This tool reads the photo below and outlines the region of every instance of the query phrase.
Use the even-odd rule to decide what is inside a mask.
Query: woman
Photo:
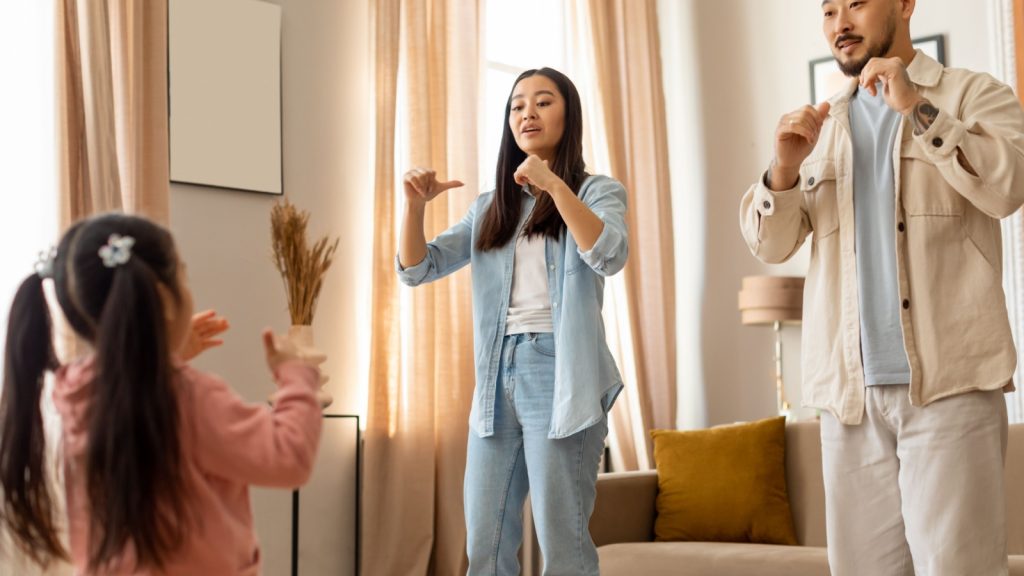
[[[507,102],[494,191],[480,195],[460,222],[427,244],[423,230],[425,205],[444,191],[463,185],[459,181],[439,182],[432,170],[414,169],[404,175],[406,204],[397,267],[401,281],[411,286],[434,281],[470,264],[472,269],[476,386],[471,413],[465,488],[469,574],[519,574],[517,554],[522,538],[522,508],[529,491],[546,573],[598,575],[598,555],[587,528],[593,507],[597,472],[607,433],[607,413],[623,384],[606,343],[602,321],[603,277],[621,271],[627,258],[626,193],[621,184],[608,177],[586,174],[582,153],[582,113],[578,91],[567,77],[549,67],[521,73]]]

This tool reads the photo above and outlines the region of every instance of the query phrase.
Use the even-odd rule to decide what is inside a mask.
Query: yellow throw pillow
[[[694,431],[653,430],[652,434],[659,489],[656,504],[655,536],[657,541],[744,542],[797,545],[787,490],[785,460],[785,418],[778,417],[754,422]]]

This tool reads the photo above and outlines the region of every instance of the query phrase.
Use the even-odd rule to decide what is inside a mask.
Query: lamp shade
[[[804,277],[762,276],[749,276],[743,278],[738,300],[738,306],[741,313],[741,320],[743,325],[771,324],[778,322],[799,323],[802,316],[802,299],[804,283]]]

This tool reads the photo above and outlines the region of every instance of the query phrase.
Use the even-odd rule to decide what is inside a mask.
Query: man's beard
[[[866,54],[861,58],[857,60],[845,62],[841,61],[838,55],[834,57],[842,73],[849,77],[858,77],[866,65],[872,58],[883,57],[888,54],[894,41],[896,26],[896,17],[890,19],[887,25],[883,39],[881,43],[868,47]],[[838,45],[838,43],[849,38],[860,38],[860,42],[864,42],[864,38],[853,35],[842,35],[835,40]]]

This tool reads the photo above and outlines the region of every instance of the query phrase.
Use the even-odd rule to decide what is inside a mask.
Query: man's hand
[[[770,171],[770,188],[777,191],[786,190],[794,186],[798,178],[800,166],[815,147],[822,127],[830,109],[830,104],[826,101],[816,107],[808,105],[781,117],[776,129],[775,140],[775,156]]]
[[[909,115],[917,104],[923,99],[910,79],[905,66],[899,57],[892,58],[872,58],[864,67],[859,78],[859,85],[873,95],[877,95],[877,83],[881,81],[883,88],[883,96],[888,106],[893,110],[905,116]]]

